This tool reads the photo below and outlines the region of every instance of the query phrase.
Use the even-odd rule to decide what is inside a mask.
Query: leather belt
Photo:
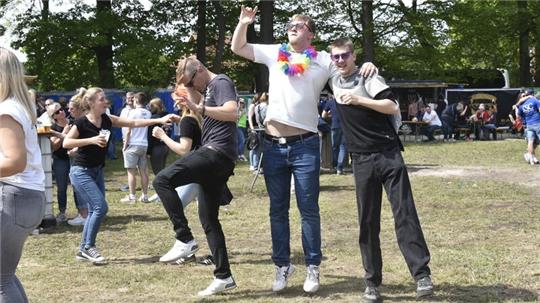
[[[317,135],[317,133],[310,132],[298,135],[288,136],[278,137],[270,135],[266,133],[264,134],[264,138],[265,138],[273,142],[284,145],[285,144],[290,144],[299,141],[304,140],[310,137]]]

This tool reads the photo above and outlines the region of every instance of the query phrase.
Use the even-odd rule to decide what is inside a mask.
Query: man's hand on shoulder
[[[359,75],[360,75],[367,78],[368,77],[372,76],[378,73],[378,69],[373,63],[369,62],[365,62],[361,67],[359,70]]]

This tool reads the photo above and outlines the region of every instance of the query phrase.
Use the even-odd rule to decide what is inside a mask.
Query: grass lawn
[[[127,179],[121,159],[106,163],[107,195],[110,208],[96,243],[109,262],[107,266],[94,266],[74,259],[82,229],[63,225],[28,238],[18,270],[18,276],[24,285],[31,302],[359,302],[364,288],[362,267],[358,245],[358,229],[353,174],[342,176],[322,174],[320,200],[324,259],[321,268],[321,288],[316,295],[304,295],[302,285],[305,277],[298,211],[293,200],[290,213],[292,262],[297,265],[297,271],[290,281],[288,289],[278,295],[270,291],[275,270],[270,259],[271,247],[268,213],[268,196],[261,177],[252,192],[247,191],[252,179],[247,163],[238,163],[229,184],[235,197],[231,205],[221,211],[221,221],[226,235],[232,269],[238,288],[225,294],[203,299],[197,298],[196,293],[211,283],[213,267],[192,263],[184,265],[165,265],[158,262],[159,257],[167,251],[174,242],[172,228],[160,203],[125,205],[118,201],[126,194],[118,190]],[[540,302],[540,187],[527,185],[532,182],[540,182],[540,167],[526,164],[522,157],[525,147],[524,140],[507,140],[491,142],[462,142],[450,144],[407,144],[404,156],[409,167],[416,205],[432,257],[431,266],[436,295],[432,300],[439,302]],[[415,302],[415,286],[396,243],[392,216],[388,202],[383,200],[381,240],[384,264],[382,292],[385,302]],[[195,236],[201,247],[198,256],[208,255],[208,246],[198,220],[196,204],[191,204],[186,212]],[[75,216],[74,205],[70,199],[67,206],[71,217]],[[446,174],[447,169],[459,169],[462,174]]]

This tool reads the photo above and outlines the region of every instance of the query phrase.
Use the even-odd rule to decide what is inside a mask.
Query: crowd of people
[[[334,166],[338,175],[343,173],[346,157],[350,156],[355,185],[359,230],[359,244],[366,286],[363,295],[363,302],[381,302],[379,287],[382,283],[382,257],[379,240],[382,193],[384,188],[392,207],[398,244],[416,286],[417,299],[433,295],[429,251],[418,217],[406,166],[402,157],[403,145],[392,120],[400,111],[399,102],[373,64],[356,65],[356,55],[351,39],[341,38],[330,44],[328,52],[317,50],[311,45],[317,31],[315,22],[307,15],[294,15],[287,25],[287,43],[266,45],[247,43],[247,27],[254,22],[257,9],[243,7],[230,45],[234,54],[269,67],[269,91],[257,94],[246,108],[246,100],[237,97],[235,84],[226,74],[214,74],[194,56],[179,59],[176,70],[176,84],[172,97],[182,116],[167,113],[160,98],[150,99],[143,93],[127,92],[125,105],[118,117],[113,113],[103,90],[97,87],[80,88],[67,104],[67,108],[52,100],[36,103],[24,82],[23,66],[10,51],[0,47],[0,231],[0,302],[28,302],[25,292],[15,273],[28,233],[40,223],[44,210],[44,176],[37,136],[36,124],[41,115],[52,120],[50,141],[53,151],[53,171],[56,181],[58,208],[57,221],[83,226],[79,247],[74,256],[79,260],[99,264],[108,263],[97,244],[100,227],[108,211],[104,177],[105,158],[115,159],[112,127],[122,127],[122,153],[127,174],[128,195],[120,200],[125,203],[160,201],[170,220],[174,234],[174,244],[160,257],[159,262],[169,263],[192,257],[200,248],[183,210],[197,198],[199,217],[215,267],[213,281],[198,295],[209,296],[236,288],[229,260],[225,236],[219,218],[220,206],[230,203],[233,197],[227,185],[238,161],[249,161],[249,170],[263,174],[269,198],[269,214],[273,264],[275,272],[271,288],[275,292],[283,292],[298,269],[291,261],[289,212],[291,193],[295,194],[300,215],[305,269],[304,292],[313,293],[319,291],[322,259],[319,193],[321,119],[330,121]],[[494,128],[496,106],[480,104],[473,115],[468,116],[468,105],[460,101],[438,110],[412,101],[409,110],[410,118],[426,122],[425,136],[434,141],[434,132],[441,128],[445,140],[451,140],[458,120],[483,121],[475,138],[487,138]],[[526,124],[528,147],[524,157],[529,164],[537,164],[535,149],[540,136],[540,102],[527,91],[516,105],[516,116]],[[77,217],[67,220],[67,189],[72,183]],[[334,94],[319,108],[319,96],[327,84]],[[169,150],[180,156],[167,166]],[[149,181],[147,158],[150,162],[155,178]],[[178,138],[173,134],[171,124],[178,124],[180,131]],[[140,177],[141,193],[137,198],[137,177]],[[147,194],[151,183],[156,193],[153,197]],[[246,144],[249,150],[248,160],[244,155]]]

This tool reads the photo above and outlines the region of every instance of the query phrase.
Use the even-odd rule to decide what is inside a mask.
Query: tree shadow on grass
[[[106,216],[104,221],[102,225],[104,226],[121,225],[125,225],[134,222],[134,221],[145,222],[165,221],[169,219],[164,216],[156,216],[142,215],[139,214],[135,215],[118,215]]]
[[[431,302],[497,302],[515,301],[526,302],[537,302],[539,298],[538,294],[530,290],[518,288],[503,284],[489,285],[460,285],[444,283],[435,285],[435,295],[425,300]],[[383,298],[389,301],[415,301],[415,288],[414,284],[399,284],[397,285],[384,285],[380,288]]]
[[[274,264],[272,261],[272,251],[268,250],[267,252],[263,252],[243,251],[240,253],[229,252],[230,264],[237,264],[266,265],[273,266]],[[297,269],[302,267],[305,265],[304,256],[303,252],[299,251],[292,251],[290,257],[290,262],[295,265]],[[322,261],[328,260],[324,255]]]
[[[355,190],[355,186],[351,185],[320,185],[320,191],[353,191]]]
[[[430,164],[426,163],[424,164],[407,164],[407,170],[410,174],[411,173],[426,169],[431,170],[435,169],[436,168],[441,166],[437,164]]]

